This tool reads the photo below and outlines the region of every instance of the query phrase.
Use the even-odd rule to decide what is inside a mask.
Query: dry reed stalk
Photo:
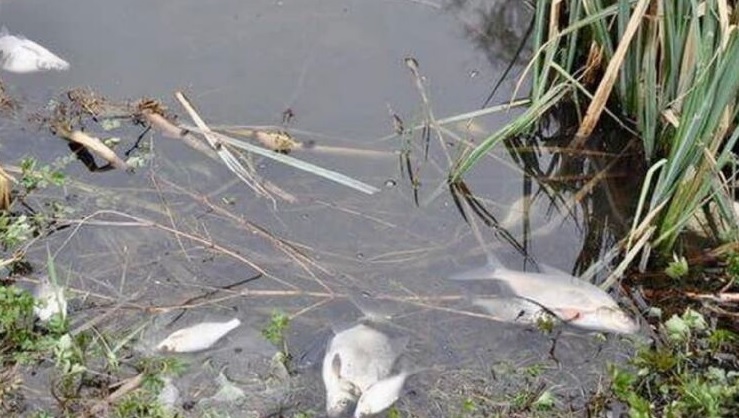
[[[651,0],[640,0],[637,4],[617,48],[614,53],[608,65],[602,80],[598,87],[591,103],[571,145],[574,148],[582,148],[594,129],[604,109],[617,78],[630,43],[632,39],[639,27],[649,4]]]
[[[449,167],[453,167],[453,161],[451,157],[446,143],[442,134],[442,129],[434,115],[425,87],[423,83],[423,78],[420,73],[418,62],[413,58],[410,57],[405,59],[405,63],[411,72],[413,76],[416,87],[421,97],[426,117],[426,121],[434,131],[440,143],[442,149],[446,157]]]
[[[206,206],[214,213],[224,216],[230,219],[245,228],[251,233],[259,236],[270,242],[277,248],[299,264],[308,274],[313,275],[311,272],[303,263],[307,263],[315,267],[325,274],[332,274],[327,270],[319,265],[303,253],[294,245],[283,239],[276,236],[266,229],[242,217],[239,217],[219,206],[213,204],[207,197],[193,193],[182,187],[165,179],[160,180],[178,191],[188,196],[192,199]]]
[[[126,395],[139,388],[144,381],[145,375],[143,372],[133,377],[118,383],[119,387],[106,398],[97,402],[90,410],[88,416],[96,416],[107,415],[105,413],[109,407]]]
[[[603,48],[596,43],[597,42],[592,42],[589,51],[584,70],[582,77],[583,82],[588,85],[594,82],[599,69],[601,68],[603,59]]]
[[[198,114],[191,102],[187,99],[183,93],[178,91],[175,96],[190,117],[201,132],[211,148],[215,151],[230,171],[238,177],[258,195],[269,199],[276,205],[275,199],[257,180],[251,172],[243,167],[243,166],[228,148],[221,141]]]
[[[204,154],[208,157],[215,160],[219,160],[219,156],[216,153],[216,151],[196,138],[191,130],[173,123],[160,114],[150,110],[146,110],[140,115],[151,127],[160,132],[163,136],[184,141],[186,145]],[[275,184],[268,180],[263,179],[263,187],[272,194],[289,203],[294,203],[298,201],[297,197],[284,190]]]
[[[15,181],[3,168],[0,164],[0,210],[7,210],[10,206],[10,200],[12,188],[11,185],[11,180]]]
[[[115,168],[127,171],[132,170],[132,167],[118,156],[115,152],[106,145],[99,139],[79,130],[71,131],[64,129],[57,129],[57,131],[61,136],[69,141],[80,145],[102,158]]]
[[[176,125],[161,115],[150,110],[147,110],[141,113],[141,117],[153,128],[166,137],[183,140],[190,147],[206,155],[210,158],[217,160],[219,156],[215,155],[215,151],[195,138],[191,132]]]

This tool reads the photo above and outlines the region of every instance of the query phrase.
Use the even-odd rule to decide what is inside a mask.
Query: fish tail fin
[[[238,318],[234,318],[232,319],[226,323],[227,328],[232,329],[234,329],[241,325],[241,320]]]

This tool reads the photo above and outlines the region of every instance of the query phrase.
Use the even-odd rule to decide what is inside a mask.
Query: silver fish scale
[[[519,296],[539,303],[550,309],[570,308],[574,306],[587,310],[589,308],[596,309],[600,307],[607,307],[618,308],[617,303],[604,291],[596,286],[573,277],[566,277],[554,275],[537,273],[523,273],[505,269],[501,272],[496,271],[495,278],[502,281],[515,293]]]
[[[333,338],[329,347],[326,360],[330,363],[338,352],[341,361],[340,378],[350,382],[363,391],[376,382],[388,376],[397,356],[390,339],[384,334],[368,326],[361,324],[339,333]]]

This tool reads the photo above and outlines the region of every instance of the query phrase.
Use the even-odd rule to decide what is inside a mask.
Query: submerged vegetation
[[[594,137],[607,141],[614,140],[595,131],[599,129],[621,129],[621,135],[639,137],[639,153],[650,170],[643,180],[641,202],[633,219],[631,232],[622,245],[627,252],[655,247],[667,255],[678,248],[679,238],[691,221],[699,220],[706,233],[719,242],[739,239],[733,199],[734,148],[739,132],[736,116],[739,87],[739,39],[734,2],[726,0],[691,1],[541,1],[535,2],[533,41],[534,55],[524,74],[532,79],[528,110],[504,128],[482,142],[458,161],[450,176],[453,182],[460,179],[492,148],[504,140],[529,133],[542,123],[542,116],[559,107],[570,104],[582,116],[568,146],[574,153],[588,146],[609,148]]]

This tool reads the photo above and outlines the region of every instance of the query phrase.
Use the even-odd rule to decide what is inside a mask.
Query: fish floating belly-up
[[[610,295],[593,284],[552,268],[545,268],[544,272],[536,273],[517,271],[506,268],[497,262],[490,262],[485,266],[454,275],[449,279],[456,280],[495,280],[501,283],[516,296],[538,304],[563,321],[580,328],[597,331],[629,334],[637,332],[639,327],[618,305]]]
[[[207,322],[201,323],[175,331],[168,336],[157,345],[156,349],[162,351],[181,353],[194,352],[205,350],[212,346],[223,337],[241,324],[241,322],[238,317],[226,322]]]
[[[69,63],[35,42],[19,35],[11,35],[4,26],[0,31],[0,68],[6,71],[17,73],[28,73],[54,70],[61,71],[69,69]]]
[[[354,414],[354,418],[362,418],[374,415],[384,411],[396,402],[400,396],[405,381],[410,374],[409,372],[403,372],[381,380],[375,383],[365,391],[359,399]]]
[[[394,341],[383,333],[365,324],[359,324],[353,327],[337,333],[330,341],[323,361],[322,375],[326,391],[326,410],[329,417],[337,417],[349,413],[351,408],[364,392],[375,384],[388,376],[400,352],[398,340]]]

